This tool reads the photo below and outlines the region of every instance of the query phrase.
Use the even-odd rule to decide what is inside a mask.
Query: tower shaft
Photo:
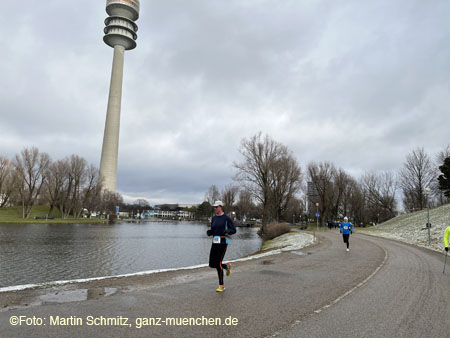
[[[106,0],[106,11],[108,16],[105,20],[104,36],[103,39],[106,44],[114,48],[114,53],[110,86],[106,120],[104,134],[99,175],[103,182],[103,189],[108,190],[112,192],[116,192],[118,159],[119,137],[121,105],[123,76],[124,55],[124,51],[134,49],[136,45],[137,33],[138,27],[135,22],[139,16],[139,12],[140,4],[139,0]]]
[[[100,167],[100,176],[103,177],[103,188],[110,191],[115,192],[116,190],[118,155],[119,139],[120,119],[122,92],[123,75],[124,55],[125,48],[117,44],[114,48],[114,53],[108,103],[103,142]]]

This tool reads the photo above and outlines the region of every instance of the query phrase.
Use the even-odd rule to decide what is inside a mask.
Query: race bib
[[[342,227],[346,230],[348,229],[348,226],[346,226]]]
[[[221,239],[220,236],[214,236],[213,239],[213,243],[215,244],[219,244],[221,243]]]

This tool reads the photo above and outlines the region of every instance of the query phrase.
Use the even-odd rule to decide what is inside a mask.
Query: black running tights
[[[343,240],[345,244],[346,242],[347,248],[349,248],[349,236],[351,235],[347,234],[343,234]]]
[[[223,269],[225,269],[228,267],[224,264],[222,264],[223,259],[225,255],[227,247],[227,244],[212,244],[210,253],[209,262],[209,266],[212,268],[216,268],[218,273],[219,281],[219,285],[224,285],[223,278]]]

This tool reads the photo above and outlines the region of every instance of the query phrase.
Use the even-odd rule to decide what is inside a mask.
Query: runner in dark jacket
[[[231,272],[231,264],[223,264],[222,262],[226,252],[228,244],[230,243],[230,235],[237,233],[233,222],[230,217],[223,212],[223,204],[221,201],[217,201],[213,204],[215,215],[211,221],[211,228],[207,232],[207,236],[213,236],[213,242],[211,248],[209,260],[209,267],[217,269],[219,280],[219,286],[215,291],[220,292],[225,291],[223,279],[223,269],[225,269],[228,277]]]

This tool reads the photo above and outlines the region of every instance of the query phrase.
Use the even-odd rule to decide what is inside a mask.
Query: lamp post
[[[318,232],[319,222],[319,210],[318,212],[319,203],[316,203],[316,212],[317,226],[317,230]]]
[[[429,194],[431,193],[431,189],[428,187],[424,189],[424,195],[426,196],[427,212],[427,222],[426,227],[428,230],[428,246],[431,246],[431,227],[429,211]]]

